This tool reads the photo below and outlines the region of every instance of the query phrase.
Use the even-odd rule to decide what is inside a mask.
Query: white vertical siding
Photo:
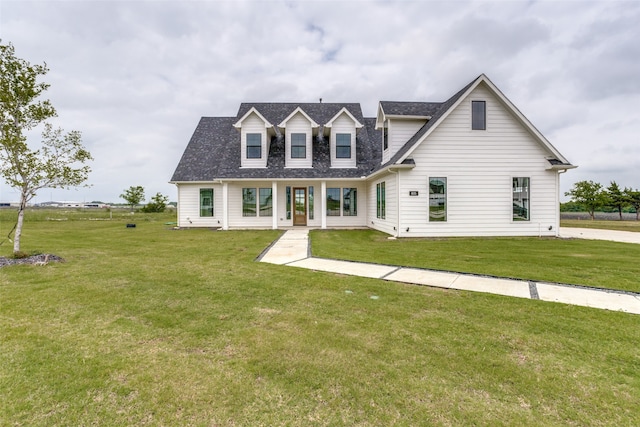
[[[356,168],[356,133],[355,122],[349,117],[347,113],[342,113],[333,123],[331,129],[330,143],[331,161],[331,167],[338,168]],[[337,133],[351,134],[351,158],[336,158],[336,135]]]
[[[219,184],[204,184],[180,184],[177,186],[178,192],[178,215],[177,222],[179,227],[222,227],[223,210],[222,195],[222,186]],[[200,188],[212,188],[214,191],[214,217],[200,217]]]
[[[267,166],[268,148],[267,133],[264,122],[257,114],[253,113],[243,121],[241,132],[241,148],[242,152],[241,161],[241,166],[247,168],[263,168]],[[246,143],[247,139],[246,137],[247,133],[257,133],[261,134],[262,152],[262,157],[259,159],[246,159]]]
[[[311,123],[298,111],[287,123],[285,133],[286,161],[286,167],[291,168],[312,168],[312,130]],[[306,133],[306,158],[302,159],[296,158],[291,158],[291,133]]]
[[[417,164],[414,169],[401,172],[400,199],[402,216],[399,227],[402,236],[451,236],[556,235],[558,220],[557,194],[558,186],[557,172],[546,169],[548,164],[544,157],[550,155],[484,85],[479,85],[411,155]],[[447,177],[447,222],[428,222],[429,191],[428,186],[428,177]],[[512,221],[512,177],[530,177],[530,221]],[[486,100],[487,122],[486,131],[471,131],[471,100]],[[409,191],[419,191],[419,196],[410,196]]]

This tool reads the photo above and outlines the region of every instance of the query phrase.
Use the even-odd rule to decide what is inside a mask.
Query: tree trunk
[[[20,253],[20,243],[21,235],[24,219],[24,209],[22,203],[19,209],[17,223],[14,235],[14,243],[13,250],[14,254]]]
[[[14,245],[13,250],[14,254],[18,254],[20,251],[20,242],[24,219],[24,215],[27,202],[25,193],[21,194],[21,199],[19,207],[18,216],[16,227],[14,235]]]

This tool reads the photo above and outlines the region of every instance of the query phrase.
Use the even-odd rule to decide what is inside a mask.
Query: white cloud
[[[581,167],[562,176],[563,192],[581,178],[607,183],[614,179],[624,186],[640,187],[637,106],[640,100],[640,3],[623,1],[550,1],[514,2],[365,0],[337,1],[57,1],[3,0],[0,4],[0,39],[14,44],[17,55],[34,63],[46,62],[51,69],[45,80],[52,85],[47,94],[60,113],[56,125],[82,131],[85,144],[95,157],[90,182],[94,187],[68,192],[51,191],[38,197],[41,202],[50,198],[116,201],[124,188],[143,184],[149,197],[159,191],[175,199],[175,190],[168,182],[200,116],[233,116],[242,101],[291,101],[360,102],[366,115],[373,116],[378,100],[444,100],[481,73],[486,73],[563,154]],[[13,198],[6,186],[0,186],[0,199]]]

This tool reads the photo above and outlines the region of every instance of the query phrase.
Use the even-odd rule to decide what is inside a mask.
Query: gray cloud
[[[640,100],[640,3],[623,1],[507,2],[369,0],[333,1],[58,1],[3,0],[0,6],[0,39],[13,43],[19,56],[38,64],[46,61],[52,71],[44,79],[52,85],[47,94],[60,113],[56,123],[64,128],[82,130],[85,143],[95,158],[90,189],[42,194],[38,200],[59,199],[118,201],[118,195],[130,185],[144,185],[149,196],[159,191],[175,199],[175,189],[167,183],[200,116],[233,115],[242,101],[292,101],[361,102],[365,115],[374,115],[378,100],[444,100],[481,73],[486,73],[563,154],[581,167],[562,176],[563,188],[580,179],[617,180],[621,185],[640,187],[637,106]],[[0,200],[16,198],[6,186],[0,184]]]

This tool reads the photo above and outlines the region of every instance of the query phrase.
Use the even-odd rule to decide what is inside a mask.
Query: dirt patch
[[[7,266],[24,264],[37,265],[45,265],[51,262],[64,262],[64,259],[58,256],[51,254],[40,254],[22,258],[12,258],[0,257],[0,268]]]

